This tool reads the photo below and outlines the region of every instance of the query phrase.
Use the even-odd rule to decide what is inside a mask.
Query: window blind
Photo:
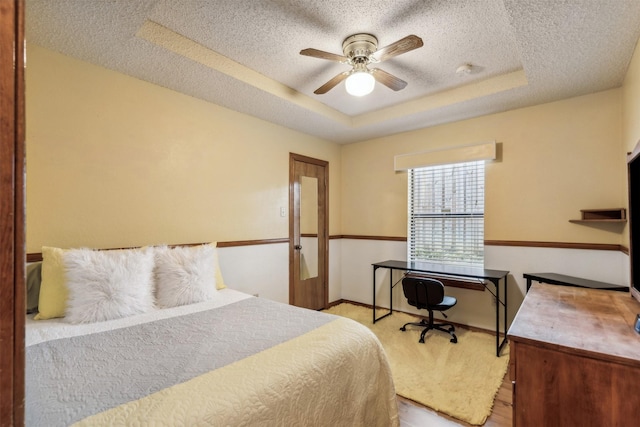
[[[484,262],[484,161],[470,162],[410,169],[409,174],[409,233],[408,258],[412,261],[422,261],[474,266],[482,266]]]

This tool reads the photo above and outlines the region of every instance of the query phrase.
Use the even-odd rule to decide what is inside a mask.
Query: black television
[[[633,297],[640,301],[640,143],[639,141],[633,151],[627,155],[628,189],[628,200],[629,206],[628,213],[629,235],[630,282],[630,291]]]

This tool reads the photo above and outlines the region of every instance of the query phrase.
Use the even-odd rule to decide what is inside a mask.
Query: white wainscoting
[[[510,324],[524,297],[527,281],[522,277],[522,273],[551,272],[570,275],[628,286],[629,266],[628,256],[622,252],[614,251],[496,246],[485,246],[485,268],[510,271],[508,278],[508,320]],[[391,259],[406,260],[406,242],[401,242],[349,239],[342,239],[342,298],[368,304],[373,303],[372,282],[372,263]],[[451,321],[495,331],[495,307],[492,295],[488,292],[454,288],[447,288],[447,293],[458,298],[458,304],[446,313]],[[379,268],[376,275],[376,305],[389,307],[389,270]],[[393,291],[394,308],[404,311],[418,313],[416,309],[408,305],[402,293],[401,284],[397,283]],[[399,282],[403,276],[400,272],[394,272],[393,283]]]
[[[510,324],[524,298],[526,283],[522,273],[552,272],[629,286],[629,259],[627,255],[617,251],[502,246],[485,246],[485,265],[487,269],[508,270],[508,320]],[[368,304],[373,302],[372,284],[373,278],[371,263],[392,259],[406,260],[406,242],[356,239],[331,239],[329,243],[329,302],[345,299]],[[237,290],[284,303],[289,302],[288,243],[218,248],[221,269],[227,286]],[[491,293],[457,288],[447,288],[447,292],[458,299],[458,305],[447,312],[451,321],[495,331],[495,306]],[[389,307],[389,270],[379,268],[376,275],[376,305]],[[395,272],[392,281],[397,284],[393,291],[394,308],[404,311],[418,313],[415,309],[407,304],[399,282],[403,275],[399,272]]]
[[[230,288],[253,295],[257,294],[261,297],[280,302],[289,303],[289,280],[288,243],[278,243],[276,244],[268,244],[245,246],[226,247],[218,248],[218,254],[221,271],[226,285]]]
[[[342,266],[343,260],[342,239],[329,239],[329,296],[328,301],[331,302],[339,300],[343,298],[342,285]]]
[[[253,295],[257,294],[261,297],[284,303],[289,303],[289,272],[288,243],[269,244],[226,247],[217,248],[220,266],[226,286]],[[330,239],[329,244],[329,302],[342,298],[341,281],[341,239]]]

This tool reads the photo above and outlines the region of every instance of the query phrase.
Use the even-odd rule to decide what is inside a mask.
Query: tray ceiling
[[[340,143],[348,143],[614,88],[621,85],[640,33],[640,0],[482,0],[425,0],[348,2],[331,0],[134,0],[26,0],[26,36],[28,42],[286,127]],[[375,34],[381,48],[413,33],[423,39],[425,46],[375,65],[409,83],[405,89],[395,92],[378,83],[371,94],[361,98],[348,95],[342,83],[322,96],[312,92],[337,74],[350,69],[344,64],[299,55],[301,49],[314,48],[342,55],[342,40],[355,33]],[[464,63],[472,65],[469,73],[455,73]]]

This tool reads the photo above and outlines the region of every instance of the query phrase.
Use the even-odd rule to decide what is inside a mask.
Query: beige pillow
[[[43,258],[42,267],[42,279],[38,304],[38,314],[33,318],[36,320],[42,320],[61,317],[64,317],[65,313],[68,296],[68,289],[66,285],[66,279],[64,262],[63,257],[66,251],[62,249],[53,247],[42,247],[42,254]]]

